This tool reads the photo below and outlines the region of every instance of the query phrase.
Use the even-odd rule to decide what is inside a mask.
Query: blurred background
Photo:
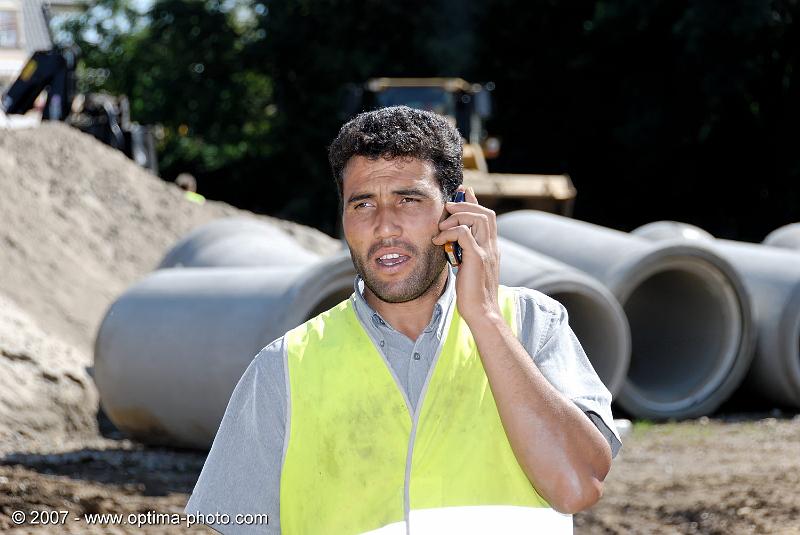
[[[343,122],[361,109],[391,103],[414,103],[449,115],[465,136],[465,178],[503,194],[478,194],[479,201],[506,202],[497,213],[533,206],[544,212],[500,215],[505,285],[538,288],[566,304],[572,325],[593,364],[615,397],[614,415],[625,444],[606,482],[604,500],[575,517],[575,533],[800,533],[800,304],[800,226],[795,225],[768,245],[702,241],[704,234],[757,244],[778,227],[800,221],[800,0],[569,0],[409,0],[405,2],[329,0],[0,0],[0,192],[0,531],[29,534],[35,526],[13,522],[12,511],[68,510],[75,515],[184,511],[233,386],[261,346],[352,293],[352,264],[339,239],[336,189],[327,162],[327,148]],[[168,533],[197,531],[186,527],[93,525],[81,521],[35,528],[48,533]],[[642,238],[694,238],[677,246],[685,256]],[[638,238],[587,225],[583,221],[626,232],[637,229]],[[667,224],[641,225],[671,219],[700,227]]]

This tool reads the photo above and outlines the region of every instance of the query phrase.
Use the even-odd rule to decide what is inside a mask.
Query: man
[[[461,140],[457,130],[439,115],[403,107],[394,107],[361,114],[343,126],[328,152],[341,203],[342,226],[357,273],[351,298],[288,333],[262,350],[248,367],[235,389],[186,513],[269,514],[269,525],[212,525],[222,533],[570,533],[572,514],[593,505],[602,495],[603,481],[620,446],[610,411],[611,396],[595,373],[568,323],[566,310],[558,302],[532,289],[500,287],[495,213],[483,207],[462,183]],[[464,250],[457,276],[447,263],[443,245],[456,241]],[[466,203],[446,202],[456,189],[466,192]]]
[[[193,175],[189,173],[180,173],[175,180],[175,184],[180,188],[185,191],[185,198],[191,202],[199,204],[205,204],[205,197],[197,193],[197,182]]]

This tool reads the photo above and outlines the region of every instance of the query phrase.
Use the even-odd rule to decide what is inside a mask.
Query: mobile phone
[[[456,242],[447,242],[444,246],[445,255],[449,263],[454,267],[458,267],[462,261],[462,247]],[[451,202],[465,202],[465,195],[463,191],[456,191],[451,198]]]

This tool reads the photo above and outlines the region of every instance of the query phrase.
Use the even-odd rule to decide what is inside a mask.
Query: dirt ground
[[[626,533],[781,534],[800,534],[800,420],[799,416],[774,413],[767,417],[755,415],[717,419],[702,418],[689,422],[648,425],[637,424],[627,439],[606,481],[604,498],[594,507],[575,518],[576,534]]]
[[[800,534],[800,416],[763,414],[662,424],[637,423],[631,432],[606,481],[605,495],[599,504],[575,517],[575,534],[691,533],[714,534]],[[181,513],[206,457],[203,453],[146,447],[124,439],[90,439],[54,444],[9,444],[0,462],[0,532],[9,533],[214,533],[207,528],[176,526],[88,526],[84,520],[73,520],[87,513]],[[14,510],[25,511],[30,518],[35,510],[69,511],[66,524],[55,526],[14,525],[11,516]]]

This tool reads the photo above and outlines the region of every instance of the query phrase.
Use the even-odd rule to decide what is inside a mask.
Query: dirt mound
[[[30,317],[10,300],[0,295],[0,389],[0,442],[11,443],[24,442],[43,433],[65,436],[71,433],[96,430],[95,415],[98,403],[97,392],[85,368],[90,364],[88,355],[43,332]]]
[[[192,228],[216,218],[231,216],[259,217],[223,203],[210,201],[200,205],[187,201],[182,190],[149,174],[117,151],[74,129],[59,123],[48,123],[38,128],[3,132],[0,138],[0,209],[3,223],[0,227],[0,293],[8,296],[37,319],[43,329],[59,335],[82,350],[90,351],[97,326],[107,305],[129,285],[156,266],[167,249]],[[319,231],[273,218],[258,217],[279,226],[299,238],[304,246],[323,253],[332,252],[339,244]]]
[[[293,223],[246,212],[220,202],[209,201],[201,205],[188,201],[182,190],[144,171],[121,153],[62,123],[47,123],[37,128],[0,131],[0,262],[0,356],[0,412],[0,427],[18,431],[42,429],[30,415],[40,412],[42,426],[67,431],[86,426],[88,415],[96,412],[96,395],[82,368],[90,364],[95,333],[109,304],[130,285],[155,268],[168,249],[190,230],[213,219],[232,216],[255,218],[272,224],[296,238],[301,245],[323,255],[339,250],[339,242],[316,230]],[[20,405],[26,405],[29,410],[19,412]]]

